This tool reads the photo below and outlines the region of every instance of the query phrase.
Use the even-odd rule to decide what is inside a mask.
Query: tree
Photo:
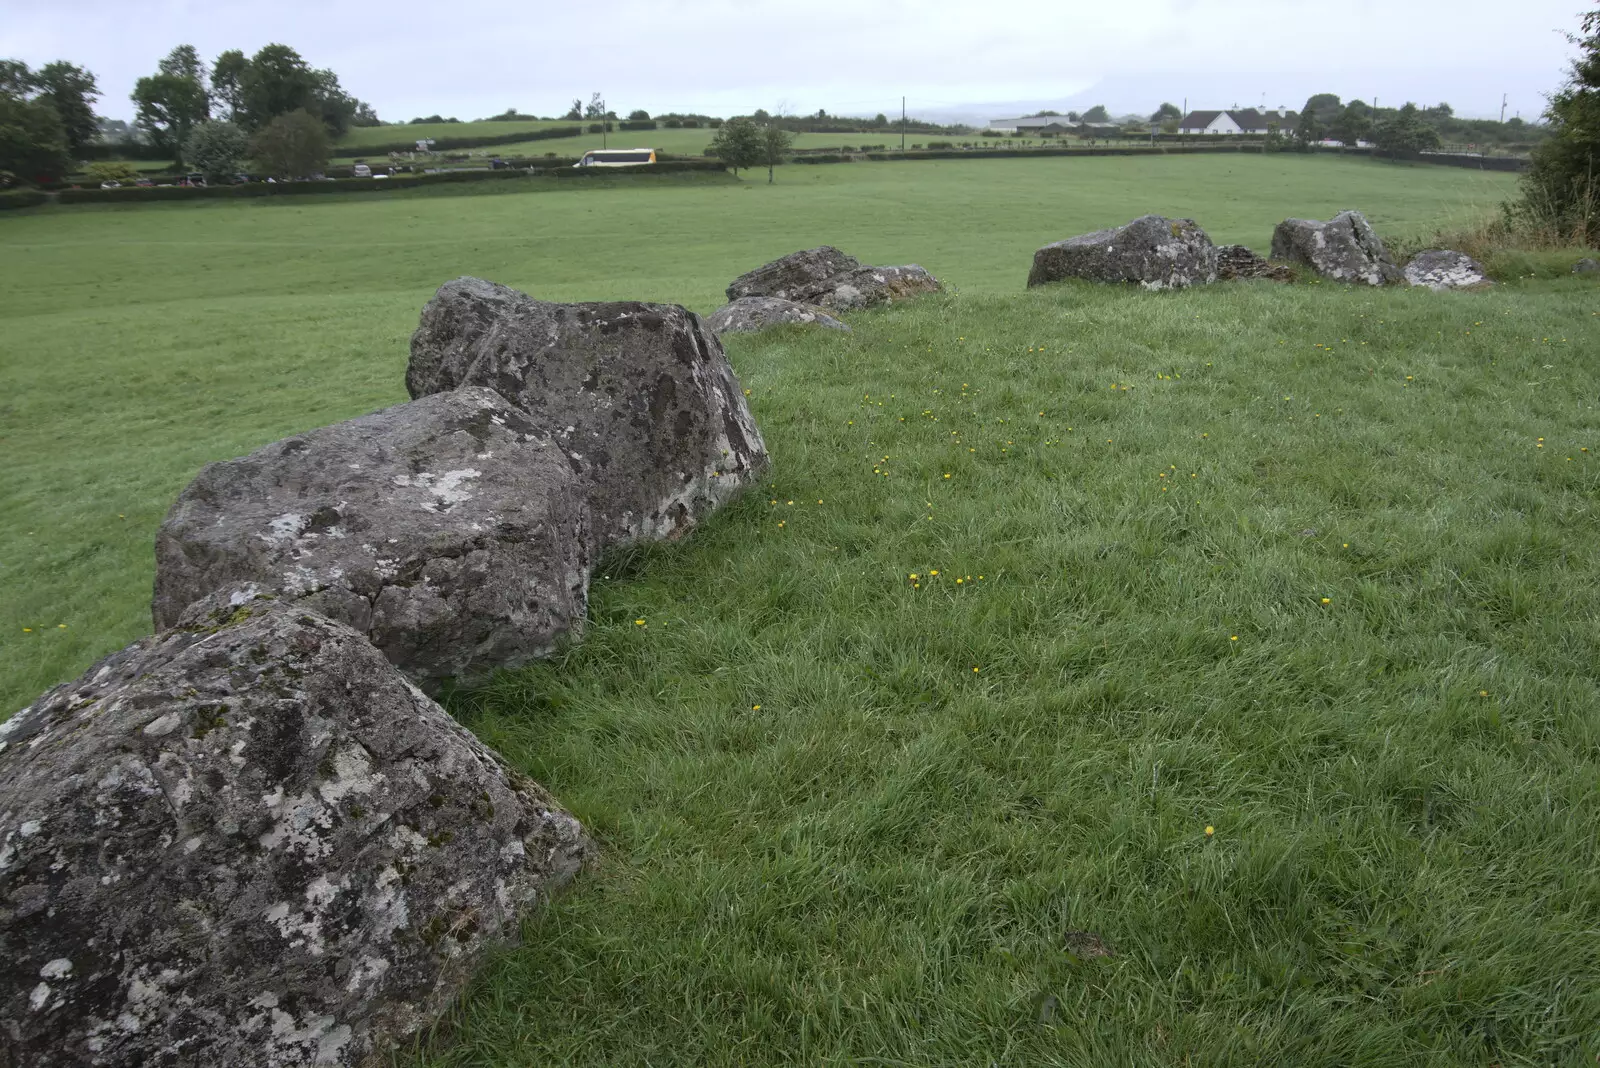
[[[305,109],[274,117],[250,140],[249,153],[261,170],[281,178],[304,177],[324,169],[330,156],[331,144],[327,129],[320,117]]]
[[[1374,120],[1375,114],[1372,108],[1362,100],[1352,100],[1342,110],[1326,131],[1327,136],[1346,145],[1356,145],[1359,141],[1368,139],[1374,133]]]
[[[650,121],[651,117],[647,111],[641,109],[637,109],[629,113],[628,121],[633,122],[641,122]]]
[[[276,117],[303,110],[322,117],[318,94],[320,86],[317,75],[294,48],[273,42],[260,49],[239,73],[239,108],[234,120],[249,130],[261,130]]]
[[[192,46],[180,45],[161,61],[156,74],[138,80],[131,98],[137,106],[135,125],[147,133],[153,143],[171,154],[177,162],[182,163],[182,147],[193,127],[209,118],[209,103],[207,90],[203,80],[204,68]]]
[[[571,106],[567,112],[562,118],[567,121],[580,121],[584,118],[583,109],[583,104],[581,98],[574,98]]]
[[[879,128],[884,128],[889,125],[889,121],[887,117],[884,113],[878,113],[873,120],[873,126]]]
[[[1600,4],[1580,21],[1581,35],[1568,35],[1581,52],[1572,64],[1566,84],[1550,97],[1545,116],[1552,134],[1533,151],[1530,169],[1525,176],[1521,209],[1585,242],[1600,240],[1600,149]]]
[[[93,183],[100,184],[111,181],[121,183],[134,181],[140,176],[136,168],[124,161],[99,161],[88,165],[84,172]]]
[[[1342,113],[1343,107],[1340,96],[1325,93],[1312,95],[1301,110],[1298,124],[1295,131],[1295,138],[1303,144],[1309,144],[1322,140],[1327,136],[1328,130]]]
[[[1171,120],[1180,122],[1184,116],[1177,106],[1169,102],[1163,102],[1157,110],[1150,115],[1150,122],[1154,125],[1162,125]]]
[[[736,117],[725,122],[712,139],[708,152],[720,159],[737,173],[741,168],[747,169],[760,163],[764,157],[764,141],[761,129],[748,117]]]
[[[245,131],[233,123],[222,121],[210,121],[200,124],[192,130],[185,145],[184,154],[190,165],[202,172],[208,180],[226,179],[238,173],[250,150],[249,138]]]
[[[1082,115],[1080,121],[1087,123],[1102,123],[1110,121],[1108,110],[1104,105],[1095,105]]]
[[[59,114],[50,103],[35,96],[36,84],[32,73],[24,62],[0,60],[0,188],[19,181],[58,181],[71,165],[67,136]]]
[[[1377,123],[1373,128],[1372,136],[1378,148],[1392,157],[1413,156],[1427,148],[1437,147],[1440,140],[1437,131],[1424,120],[1419,109],[1414,103],[1408,102],[1394,116]]]
[[[584,119],[604,119],[606,108],[600,92],[596,91],[592,95],[589,103],[584,110]]]
[[[783,162],[784,155],[790,150],[793,140],[792,135],[786,130],[774,124],[770,123],[761,128],[761,156],[769,171],[769,184],[774,183],[774,167]]]
[[[214,106],[228,121],[237,121],[242,109],[241,80],[250,62],[241,50],[228,50],[219,55],[212,66],[211,77],[211,94]]]
[[[91,104],[99,97],[95,76],[88,71],[64,61],[57,61],[46,65],[34,75],[36,85],[40,92],[39,98],[54,107],[60,118],[69,149],[74,155],[81,154],[84,147],[96,139],[98,132],[98,121]]]

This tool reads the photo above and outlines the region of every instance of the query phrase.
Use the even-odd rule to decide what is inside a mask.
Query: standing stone
[[[705,320],[707,328],[719,337],[725,333],[757,332],[784,324],[813,325],[828,329],[850,332],[851,327],[817,307],[775,297],[743,297],[724,305]]]
[[[426,306],[412,341],[406,384],[413,398],[470,385],[491,387],[553,434],[578,471],[592,509],[600,544],[677,537],[759,477],[768,465],[767,451],[721,344],[696,315],[679,306],[633,302],[561,304],[538,301],[504,286],[471,277],[446,283]]]
[[[1078,236],[1045,246],[1036,252],[1027,285],[1032,287],[1076,277],[1103,283],[1137,283],[1150,290],[1174,289],[1213,282],[1217,279],[1216,248],[1204,230],[1191,219],[1174,220],[1148,214],[1123,226]]]
[[[730,302],[749,297],[771,297],[833,309],[848,310],[910,298],[919,294],[941,291],[941,283],[919,265],[883,267],[864,266],[857,260],[830,245],[794,253],[749,272],[734,280],[725,291]]]
[[[387,1064],[387,1051],[433,1021],[453,1000],[490,947],[517,938],[519,913],[574,876],[587,850],[580,826],[537,785],[514,772],[398,673],[356,631],[293,606],[257,604],[214,633],[176,631],[137,643],[0,724],[0,1038],[0,1063],[37,1068],[102,1065],[178,1065],[280,1068]]]
[[[524,413],[489,388],[471,387],[405,404],[278,442],[238,459],[207,465],[179,497],[157,534],[154,621],[157,630],[171,628],[191,611],[201,625],[226,616],[233,606],[260,595],[292,599],[363,632],[391,661],[420,682],[456,676],[471,680],[549,653],[561,636],[579,630],[584,619],[592,533],[579,479],[563,450]]]
[[[1246,246],[1234,244],[1217,247],[1217,276],[1219,280],[1266,279],[1282,282],[1293,281],[1293,272],[1286,266],[1272,264]]]
[[[1406,281],[1413,286],[1425,286],[1436,291],[1452,289],[1482,288],[1493,284],[1482,265],[1464,253],[1450,250],[1428,250],[1419,253],[1411,259],[1403,271]]]
[[[1376,286],[1399,283],[1405,277],[1391,259],[1381,239],[1359,211],[1343,211],[1330,221],[1288,219],[1279,224],[1273,236],[1271,255],[1273,259],[1306,265],[1323,277],[1334,280]]]

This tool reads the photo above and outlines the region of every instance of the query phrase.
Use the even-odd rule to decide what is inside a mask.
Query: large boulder
[[[539,786],[512,771],[393,668],[358,632],[290,605],[279,604],[209,633],[176,631],[140,642],[48,694],[0,726],[0,1043],[0,1063],[10,1066],[179,1065],[279,1068],[387,1064],[386,1050],[428,1024],[450,1003],[490,946],[517,938],[519,913],[574,876],[588,848],[580,827]]]
[[[1264,279],[1281,282],[1293,281],[1293,272],[1288,267],[1271,263],[1246,246],[1234,244],[1217,247],[1217,276],[1219,280]]]
[[[775,297],[742,297],[727,304],[706,318],[706,326],[717,336],[732,332],[757,332],[784,324],[813,325],[829,329],[850,332],[851,327],[817,307]]]
[[[633,302],[561,304],[538,301],[510,288],[473,277],[445,283],[423,309],[420,325],[412,338],[406,385],[414,398],[471,385],[493,388],[557,437],[581,477],[601,544],[678,536],[762,475],[769,458],[739,383],[718,340],[697,316],[680,306]]]
[[[904,299],[923,293],[938,291],[943,287],[921,266],[871,267],[833,247],[824,246],[794,253],[750,271],[734,280],[725,291],[730,302],[749,297],[771,297],[833,309],[847,310]]]
[[[1287,219],[1276,228],[1272,242],[1271,253],[1272,259],[1305,265],[1322,277],[1339,281],[1377,286],[1402,282],[1403,274],[1393,262],[1382,241],[1363,215],[1357,211],[1343,211],[1330,221]]]
[[[561,636],[582,626],[593,534],[578,475],[561,447],[523,412],[489,388],[471,387],[405,404],[277,442],[238,459],[207,465],[180,495],[156,536],[155,627],[162,631],[197,611],[199,623],[257,595],[288,598],[363,632],[394,663],[420,682],[455,676],[471,679],[548,654]]]
[[[1482,288],[1493,284],[1482,265],[1466,254],[1451,250],[1428,250],[1419,253],[1408,262],[1403,272],[1406,281],[1413,286],[1425,286],[1436,291],[1455,289]]]
[[[1600,272],[1600,262],[1593,258],[1583,258],[1576,262],[1572,269],[1572,273],[1583,274],[1587,273]]]
[[[1036,252],[1027,284],[1032,287],[1076,277],[1103,283],[1137,283],[1150,290],[1174,289],[1213,282],[1217,279],[1216,247],[1203,229],[1191,219],[1175,220],[1148,214],[1123,226],[1078,236],[1045,246]]]

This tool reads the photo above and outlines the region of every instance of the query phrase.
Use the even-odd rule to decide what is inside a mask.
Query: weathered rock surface
[[[1279,224],[1273,236],[1271,255],[1273,259],[1306,265],[1322,277],[1350,283],[1362,283],[1375,286],[1400,283],[1404,276],[1391,259],[1381,239],[1359,211],[1343,211],[1330,221],[1288,219]]]
[[[849,332],[851,327],[817,307],[775,297],[744,297],[726,304],[706,318],[706,327],[719,336],[731,332],[757,332],[783,324],[815,325],[824,328]]]
[[[1455,289],[1481,288],[1493,284],[1482,265],[1464,253],[1451,250],[1428,250],[1419,253],[1410,260],[1403,271],[1406,281],[1413,286],[1425,286],[1437,291]]]
[[[1573,273],[1587,273],[1600,271],[1600,262],[1593,258],[1585,258],[1578,261],[1574,266],[1572,270]]]
[[[413,398],[474,384],[494,389],[554,434],[582,478],[601,544],[680,535],[757,478],[768,465],[768,455],[737,379],[718,340],[697,316],[679,306],[633,302],[562,304],[537,301],[513,289],[480,279],[464,278],[444,284],[427,304],[412,340],[406,382]]]
[[[430,1022],[454,997],[488,946],[517,936],[516,914],[573,876],[588,848],[580,827],[539,786],[513,772],[397,672],[356,631],[288,604],[257,604],[214,633],[176,631],[137,643],[0,724],[0,1038],[0,1062],[15,1066],[182,1065],[252,1068],[389,1063],[382,1051]]]
[[[725,293],[731,302],[748,297],[772,297],[829,308],[847,310],[908,298],[922,293],[937,292],[942,288],[939,282],[921,266],[869,267],[834,247],[824,246],[794,253],[744,274],[729,285]]]
[[[1181,288],[1217,281],[1217,249],[1205,231],[1192,220],[1173,220],[1149,214],[1120,227],[1082,235],[1045,246],[1036,252],[1027,285],[1032,287],[1076,277],[1103,283],[1137,283],[1150,290]]]
[[[494,390],[475,387],[425,398],[281,441],[238,459],[207,465],[178,498],[156,537],[157,565],[153,614],[157,631],[176,625],[188,610],[209,616],[260,593],[291,599],[362,631],[394,663],[417,680],[479,676],[547,654],[559,638],[583,624],[593,534],[579,479],[561,446]]]
[[[755,296],[775,297],[798,302],[814,302],[815,296],[830,289],[829,280],[854,272],[862,267],[858,260],[831,246],[821,247],[795,252],[743,274],[727,287],[726,294],[729,301]]]
[[[1266,279],[1282,282],[1293,281],[1293,271],[1288,267],[1271,263],[1246,246],[1234,244],[1217,247],[1217,276],[1219,280]]]

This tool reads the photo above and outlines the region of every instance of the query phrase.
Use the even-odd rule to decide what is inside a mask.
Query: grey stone
[[[814,302],[815,296],[830,289],[829,280],[856,271],[863,265],[857,260],[830,245],[793,253],[748,272],[733,281],[725,290],[729,302],[752,296],[765,296],[801,302]]]
[[[579,479],[563,450],[523,412],[489,389],[475,387],[425,398],[271,444],[242,458],[208,465],[180,495],[156,536],[155,627],[163,631],[189,615],[202,624],[260,593],[290,599],[360,630],[396,665],[420,682],[455,676],[471,679],[548,654],[561,636],[582,627],[593,535]]]
[[[424,309],[412,341],[406,384],[414,398],[467,385],[490,386],[554,434],[580,474],[602,544],[679,536],[760,476],[769,457],[737,379],[719,341],[696,315],[677,305],[630,302],[563,304],[542,302],[495,283],[467,277],[444,284]]]
[[[756,332],[784,324],[816,325],[824,328],[849,332],[851,327],[817,307],[775,297],[742,297],[727,304],[706,318],[706,327],[719,336],[731,332]]]
[[[825,246],[793,253],[742,275],[727,287],[729,301],[755,296],[772,297],[834,309],[847,310],[900,300],[942,289],[940,283],[921,266],[869,267],[834,247]]]
[[[1404,275],[1391,259],[1381,239],[1359,211],[1343,211],[1330,221],[1288,219],[1279,224],[1273,236],[1271,252],[1272,259],[1305,265],[1319,275],[1332,280],[1377,286],[1402,282]]]
[[[1204,230],[1191,219],[1174,220],[1149,214],[1122,226],[1079,236],[1045,246],[1036,252],[1027,285],[1032,287],[1076,277],[1103,283],[1137,283],[1150,290],[1174,289],[1213,282],[1217,279],[1216,248]]]
[[[1425,286],[1436,291],[1455,289],[1481,288],[1492,285],[1482,265],[1464,253],[1451,250],[1427,250],[1417,254],[1408,262],[1403,271],[1406,281],[1413,286]]]
[[[1264,279],[1281,282],[1290,282],[1294,279],[1292,270],[1285,266],[1272,264],[1246,246],[1234,244],[1217,247],[1217,276],[1219,280]]]
[[[1600,271],[1600,262],[1593,258],[1585,258],[1579,260],[1572,268],[1572,273],[1587,273]]]
[[[176,631],[138,642],[0,724],[0,1036],[0,1063],[19,1066],[177,1065],[279,1068],[388,1064],[386,1051],[429,1023],[452,1001],[491,946],[517,938],[518,915],[575,875],[589,848],[580,826],[538,786],[509,768],[396,671],[358,632],[292,605],[255,603],[217,631]]]

